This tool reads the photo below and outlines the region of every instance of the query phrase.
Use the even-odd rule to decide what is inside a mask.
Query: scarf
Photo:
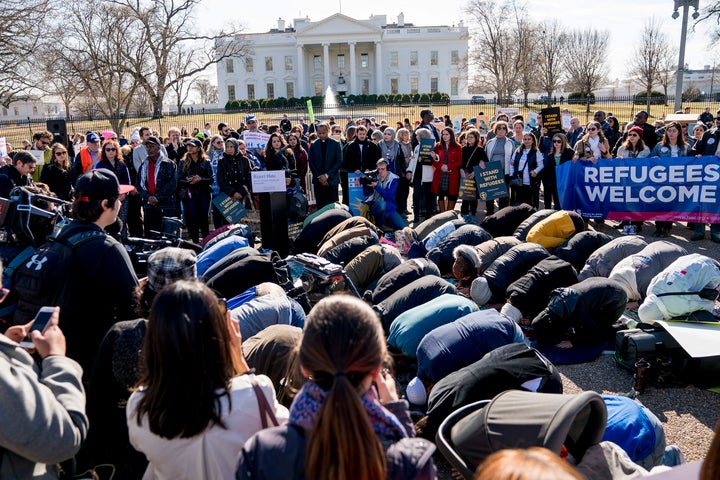
[[[315,423],[315,418],[329,393],[313,382],[306,382],[294,399],[290,408],[289,424],[301,426],[306,432],[311,431]],[[407,437],[407,433],[397,417],[387,410],[379,402],[375,388],[370,388],[360,399],[371,422],[373,429],[380,440],[385,439],[397,440]]]

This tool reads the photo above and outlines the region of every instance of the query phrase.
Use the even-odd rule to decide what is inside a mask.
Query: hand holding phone
[[[36,348],[39,355],[44,358],[50,355],[59,355],[64,356],[66,351],[66,343],[65,338],[62,332],[58,327],[59,315],[59,307],[42,307],[36,316],[30,329],[27,338],[19,344],[26,348]]]

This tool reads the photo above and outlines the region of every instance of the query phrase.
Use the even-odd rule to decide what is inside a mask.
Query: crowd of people
[[[5,419],[0,428],[0,478],[56,478],[60,471],[75,475],[110,464],[119,478],[436,478],[434,435],[443,419],[455,408],[512,389],[558,395],[563,389],[550,354],[584,360],[607,345],[629,301],[644,301],[640,316],[669,318],[696,310],[713,311],[714,301],[693,298],[699,291],[720,289],[720,263],[663,241],[648,243],[634,235],[612,238],[594,230],[575,212],[562,210],[553,169],[563,162],[650,156],[720,155],[720,112],[690,147],[681,124],[671,122],[656,131],[642,110],[621,132],[618,120],[599,110],[584,128],[575,117],[568,132],[547,135],[542,124],[527,129],[523,117],[498,113],[485,133],[468,121],[458,133],[425,109],[414,126],[407,119],[393,127],[368,118],[293,125],[285,115],[279,125],[261,125],[253,114],[237,131],[222,123],[191,134],[172,127],[165,138],[143,126],[125,142],[113,132],[86,132],[71,162],[68,149],[43,131],[34,142],[49,158],[39,173],[33,155],[18,149],[0,171],[0,197],[7,198],[16,186],[44,194],[37,208],[49,212],[53,197],[70,202],[71,216],[55,239],[71,248],[72,263],[47,328],[33,331],[33,299],[13,297],[12,285],[25,270],[44,268],[40,248],[49,231],[48,219],[30,227],[33,251],[19,267],[14,260],[28,246],[27,231],[2,245],[5,287],[0,307],[14,300],[18,307],[0,334],[0,378]],[[228,224],[211,201],[221,193],[252,207],[252,170],[284,170],[288,189],[312,189],[318,210],[305,220],[294,251],[345,265],[346,277],[364,296],[334,295],[312,304],[288,294],[293,271],[278,272],[273,255],[261,252],[246,229]],[[558,452],[532,449],[494,454],[478,467],[476,478],[583,478]],[[122,242],[128,236],[153,236],[166,217],[183,216],[189,238],[203,249],[164,248],[147,258],[147,278],[138,278]],[[607,450],[640,475],[661,464],[666,445],[659,419],[642,410],[643,429],[659,433],[641,454],[619,433]],[[461,180],[500,159],[511,195],[498,201],[464,200],[456,211]],[[373,221],[349,213],[349,175],[378,170],[363,192]],[[681,270],[688,295],[666,298]],[[387,241],[383,229],[402,231],[406,246]],[[557,477],[510,473],[521,464],[523,471],[550,469]],[[419,155],[424,138],[435,142],[425,161]],[[250,131],[268,133],[266,146],[260,149]],[[410,403],[427,414],[418,422],[410,415]],[[407,386],[395,383],[408,370],[413,378]],[[712,240],[720,242],[720,225],[711,225]],[[18,344],[24,338],[35,344],[31,350]],[[669,227],[658,222],[658,237]]]

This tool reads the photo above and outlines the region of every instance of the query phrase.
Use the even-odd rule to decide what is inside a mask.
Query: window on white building
[[[274,89],[274,83],[267,83],[266,85],[267,97],[265,98],[271,99],[275,98]]]
[[[411,51],[410,54],[410,66],[417,66],[418,64],[418,52],[416,51]]]
[[[397,94],[398,92],[398,79],[396,78],[391,78],[390,81],[390,93],[393,94]]]
[[[293,56],[289,55],[287,56],[285,56],[285,70],[288,71],[292,71],[293,69]]]
[[[459,51],[457,50],[452,50],[451,53],[451,64],[454,65],[458,65],[459,63]]]
[[[369,93],[369,89],[370,83],[369,79],[363,79],[362,82],[362,86],[361,91],[363,95],[368,95]]]
[[[317,96],[321,96],[323,93],[323,85],[322,81],[317,81],[314,83],[315,89],[315,95]]]
[[[225,64],[226,62],[226,73],[234,73],[234,62],[232,58],[227,58]]]
[[[322,71],[322,66],[321,57],[320,55],[316,55],[313,57],[313,61],[314,71],[319,72],[317,71]]]
[[[253,84],[248,84],[247,87],[247,96],[248,100],[254,100],[255,98],[255,85]]]
[[[228,85],[227,87],[228,97],[228,101],[232,101],[236,99],[236,96],[235,85]]]
[[[369,55],[366,53],[361,53],[361,68],[368,68],[369,66]]]
[[[410,77],[410,93],[413,94],[417,94],[419,89],[418,85],[420,80],[416,77],[412,77],[411,79]]]
[[[438,78],[436,77],[431,77],[430,80],[430,93],[436,93],[438,90]]]
[[[5,109],[4,106],[2,110],[3,112],[3,116],[7,116],[8,115],[8,111],[6,107]]]
[[[344,54],[341,54],[337,55],[337,68],[340,70],[344,70],[345,68],[345,56]]]
[[[253,58],[251,57],[247,57],[245,60],[245,68],[246,72],[250,73],[254,71],[254,65]]]
[[[19,114],[19,108],[17,107],[13,107],[15,117],[16,116],[20,115]]]
[[[433,66],[437,66],[438,64],[438,51],[431,51],[430,54],[430,65]]]
[[[269,72],[273,71],[273,60],[271,56],[266,56],[265,59],[265,70]]]
[[[452,77],[450,80],[450,93],[453,97],[458,95],[458,89],[459,81],[457,77]]]
[[[294,83],[292,82],[286,82],[286,97],[289,98],[293,98],[295,97],[294,90]]]
[[[390,66],[393,67],[397,67],[398,65],[398,52],[396,51],[391,51],[390,54]]]
[[[38,108],[37,106],[33,106],[33,115],[37,115],[38,113]]]

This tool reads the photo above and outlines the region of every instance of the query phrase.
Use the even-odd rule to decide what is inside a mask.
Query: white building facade
[[[307,19],[295,19],[293,27],[286,28],[284,20],[278,19],[278,28],[265,33],[243,35],[239,40],[249,43],[252,52],[245,58],[231,58],[219,63],[217,69],[220,105],[225,105],[227,101],[235,100],[323,95],[329,86],[337,96],[369,94],[381,94],[448,93],[451,100],[468,99],[467,57],[468,53],[468,29],[462,25],[417,27],[411,24],[405,24],[402,12],[394,24],[388,24],[385,15],[376,15],[366,20],[357,20],[338,13],[317,22],[312,22]]]

